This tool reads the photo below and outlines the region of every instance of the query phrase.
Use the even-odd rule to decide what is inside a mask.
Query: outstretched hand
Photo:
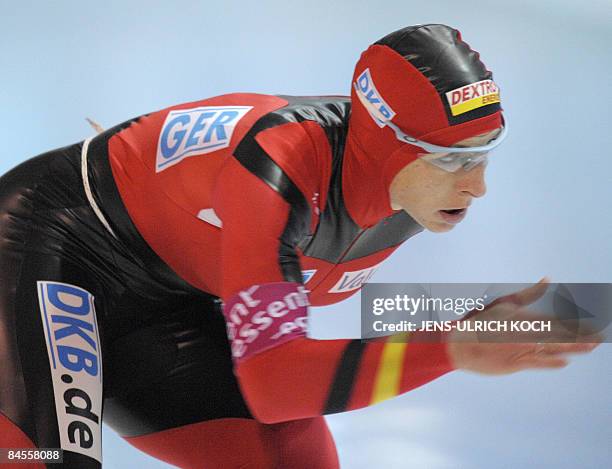
[[[548,316],[544,316],[528,309],[527,305],[532,304],[544,295],[548,287],[548,279],[544,278],[534,285],[498,299],[479,312],[466,319],[467,322],[486,321],[527,321],[541,320],[550,321],[551,331],[529,332],[529,342],[525,342],[525,332],[509,331],[487,332],[486,342],[482,342],[482,337],[477,332],[453,330],[448,337],[448,353],[455,368],[472,371],[483,374],[495,375],[508,374],[527,369],[551,369],[565,367],[568,363],[565,354],[576,353],[588,353],[598,346],[603,339],[597,334],[577,336],[575,331],[570,331],[559,321]]]

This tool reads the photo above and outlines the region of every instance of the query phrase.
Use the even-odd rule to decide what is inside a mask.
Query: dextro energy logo
[[[102,370],[100,341],[94,306],[94,297],[84,289],[63,283],[38,280],[37,284],[42,323],[46,340],[54,392],[60,439],[62,449],[72,451],[102,461],[101,446]]]
[[[446,97],[450,107],[452,115],[456,116],[481,107],[487,105],[500,102],[499,89],[495,83],[491,80],[484,80],[452,90],[446,93]]]
[[[237,124],[252,107],[248,106],[224,106],[222,107],[203,107],[170,111],[165,120],[161,130],[157,149],[156,164],[156,172],[162,171],[180,162],[185,158],[204,154],[228,147],[234,130]]]
[[[359,76],[354,84],[356,94],[372,118],[380,128],[384,127],[386,121],[390,120],[395,116],[395,112],[384,100],[376,88],[368,67]]]

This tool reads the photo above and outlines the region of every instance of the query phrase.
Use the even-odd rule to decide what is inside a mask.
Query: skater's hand
[[[598,334],[579,334],[569,329],[559,321],[549,316],[544,316],[528,309],[526,306],[535,302],[545,293],[549,282],[546,277],[533,286],[498,299],[479,312],[464,320],[473,323],[477,321],[550,321],[552,331],[532,332],[502,331],[485,333],[453,330],[448,337],[448,352],[452,363],[456,369],[468,370],[483,374],[495,375],[508,374],[527,369],[551,369],[564,367],[568,363],[565,354],[574,353],[589,353],[604,339]]]

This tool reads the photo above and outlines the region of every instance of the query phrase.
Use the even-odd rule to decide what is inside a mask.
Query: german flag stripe
[[[370,405],[389,399],[396,396],[400,393],[400,385],[405,362],[406,351],[408,344],[408,335],[402,335],[402,337],[390,336],[383,349],[380,360],[373,387]]]

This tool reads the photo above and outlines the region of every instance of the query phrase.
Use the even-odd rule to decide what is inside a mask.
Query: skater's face
[[[455,172],[448,172],[420,159],[418,159],[406,166],[396,174],[390,186],[390,195],[391,205],[394,210],[403,209],[422,226],[426,229],[433,232],[444,232],[449,231],[466,217],[467,209],[475,198],[482,197],[486,192],[485,175],[486,161],[467,171],[462,168]],[[484,145],[496,136],[499,130],[496,130],[457,142],[456,146],[475,146]]]

